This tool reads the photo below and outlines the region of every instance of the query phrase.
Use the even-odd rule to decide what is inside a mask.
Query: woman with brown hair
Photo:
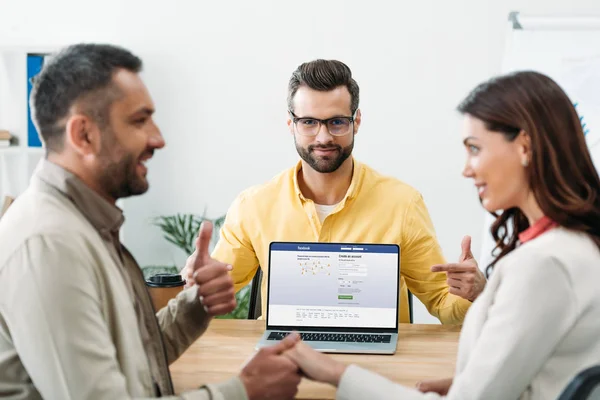
[[[428,393],[402,386],[353,365],[347,366],[313,350],[301,341],[288,354],[309,378],[338,385],[338,399],[431,399],[444,397],[450,399],[555,399],[578,372],[590,366],[600,364],[600,291],[597,286],[600,279],[600,179],[588,151],[579,118],[569,98],[553,80],[536,72],[525,71],[495,78],[476,87],[457,108],[464,116],[463,140],[467,155],[463,176],[473,180],[484,208],[490,212],[501,211],[491,230],[497,242],[497,257],[488,268],[490,278],[484,291],[471,306],[462,328],[455,377],[438,383],[437,390]]]

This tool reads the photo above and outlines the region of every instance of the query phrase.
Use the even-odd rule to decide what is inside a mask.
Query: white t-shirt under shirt
[[[315,202],[315,207],[321,223],[323,223],[324,219],[330,214],[332,213],[339,203],[332,205],[324,205],[316,204]]]

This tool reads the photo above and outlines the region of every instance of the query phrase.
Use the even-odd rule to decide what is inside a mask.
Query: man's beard
[[[300,146],[294,137],[296,149],[300,157],[316,171],[322,173],[330,173],[334,172],[351,156],[354,143],[354,138],[349,145],[343,148],[341,146],[332,144],[328,145],[309,145],[306,149]],[[333,149],[335,150],[330,156],[320,157],[315,156],[314,149]]]
[[[149,187],[147,179],[137,174],[137,165],[140,157],[136,157],[132,154],[127,154],[117,161],[112,161],[111,156],[105,153],[102,171],[100,177],[100,183],[104,191],[112,198],[117,199],[145,193]]]

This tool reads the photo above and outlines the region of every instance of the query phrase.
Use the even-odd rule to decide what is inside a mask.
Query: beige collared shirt
[[[71,173],[44,159],[34,175],[27,191],[19,197],[0,221],[0,398],[38,399],[108,399],[165,397],[190,399],[246,399],[245,391],[238,377],[219,385],[207,385],[198,390],[175,397],[168,367],[175,360],[205,331],[210,319],[199,302],[194,288],[184,291],[166,307],[155,314],[140,268],[132,256],[119,240],[119,231],[124,221],[121,210],[106,201]]]

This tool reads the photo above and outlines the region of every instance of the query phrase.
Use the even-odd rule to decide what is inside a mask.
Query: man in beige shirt
[[[31,98],[35,121],[47,149],[46,159],[40,163],[27,190],[17,199],[0,222],[0,398],[39,399],[110,399],[145,398],[220,399],[293,398],[300,380],[297,366],[281,354],[295,343],[295,338],[260,352],[241,370],[240,375],[220,384],[200,386],[198,390],[175,396],[168,368],[205,330],[213,316],[230,312],[236,306],[229,266],[211,259],[207,253],[211,226],[203,227],[196,244],[194,286],[182,292],[164,308],[155,313],[139,266],[119,240],[119,230],[124,220],[121,210],[115,205],[118,198],[142,194],[148,189],[146,161],[166,143],[152,119],[154,107],[148,91],[139,76],[141,61],[129,52],[114,46],[86,44],[67,47],[51,60],[36,79]]]

